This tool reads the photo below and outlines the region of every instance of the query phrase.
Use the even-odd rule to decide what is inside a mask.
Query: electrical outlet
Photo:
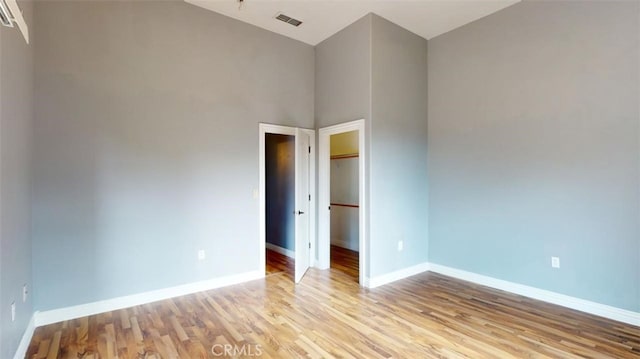
[[[203,260],[206,258],[206,255],[204,250],[199,250],[198,253],[198,259],[202,261]]]
[[[558,257],[552,257],[551,260],[551,266],[554,268],[560,268],[560,258]]]
[[[11,321],[14,322],[16,317],[16,307],[15,302],[12,302],[11,305]]]
[[[23,302],[24,304],[27,300],[28,294],[27,284],[24,284],[23,287],[23,297],[22,295]]]
[[[398,242],[398,246],[397,244],[398,250],[399,252],[403,250],[403,241],[401,240],[399,241]]]

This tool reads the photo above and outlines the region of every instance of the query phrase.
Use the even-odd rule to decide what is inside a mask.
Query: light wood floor
[[[357,283],[359,282],[359,253],[348,249],[332,245],[331,246],[331,251],[330,256],[331,260],[330,267],[333,269],[337,270],[350,277]]]
[[[279,253],[266,249],[266,276],[277,274],[281,274],[293,278],[294,273],[295,269],[295,262],[294,260]]]
[[[640,328],[619,323],[431,273],[425,273],[388,285],[370,290],[360,288],[351,276],[336,269],[321,271],[311,268],[300,284],[294,285],[291,279],[291,260],[272,252],[268,257],[271,270],[265,279],[238,285],[41,327],[36,330],[27,355],[31,358],[224,358],[210,353],[213,346],[219,354],[226,344],[237,344],[239,357],[294,358],[351,357],[364,358],[640,358]]]

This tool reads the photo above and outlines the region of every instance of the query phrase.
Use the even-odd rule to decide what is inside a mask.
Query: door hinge
[[[311,153],[311,148],[309,145],[308,149],[308,153]]]
[[[311,200],[311,196],[309,193],[308,198],[310,202]]]
[[[328,210],[331,210],[331,206],[328,206]]]
[[[309,249],[311,249],[311,242],[309,242]]]

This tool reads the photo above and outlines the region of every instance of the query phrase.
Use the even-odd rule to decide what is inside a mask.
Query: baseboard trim
[[[35,322],[36,324],[36,312],[31,317],[31,318],[27,326],[14,356],[14,359],[24,359],[27,353],[29,345],[33,336],[36,327]]]
[[[290,258],[295,259],[295,252],[291,250],[275,245],[270,243],[266,243],[266,248],[286,256]]]
[[[121,297],[74,306],[34,313],[36,327],[87,316],[149,303],[176,297],[195,293],[242,283],[254,280],[264,278],[264,272],[260,271],[253,271],[244,273],[167,288]]]
[[[357,252],[359,251],[358,244],[356,241],[355,245],[350,245],[350,243],[340,238],[331,238],[331,240],[330,244],[335,246],[353,251]]]
[[[414,275],[428,271],[430,268],[430,264],[425,262],[420,264],[409,267],[392,272],[379,276],[375,277],[365,278],[365,287],[370,288],[375,288],[389,283],[409,277]]]
[[[602,317],[637,326],[640,326],[640,313],[614,307],[546,290],[507,281],[437,264],[430,263],[430,271],[485,286],[516,294],[580,311]]]
[[[430,271],[485,286],[524,296],[606,318],[633,325],[640,326],[640,313],[614,307],[545,290],[474,273],[433,263],[423,263],[399,270],[379,276],[365,279],[365,287],[374,288],[427,271]],[[24,359],[34,332],[37,327],[63,321],[148,303],[194,293],[223,287],[259,279],[264,277],[264,273],[260,271],[250,272],[203,281],[117,298],[69,307],[34,313],[31,318],[18,347],[14,359]]]

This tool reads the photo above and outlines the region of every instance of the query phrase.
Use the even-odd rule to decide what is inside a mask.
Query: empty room
[[[201,358],[640,358],[640,0],[342,0],[0,0],[0,359]]]

